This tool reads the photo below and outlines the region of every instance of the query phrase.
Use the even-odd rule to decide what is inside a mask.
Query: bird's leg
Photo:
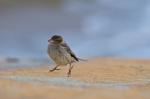
[[[70,77],[71,75],[71,70],[73,69],[73,65],[72,64],[68,65],[70,66],[69,70],[67,74],[67,77]]]
[[[56,66],[52,69],[48,71],[51,72],[52,72],[56,70],[61,70],[59,69],[58,68],[59,65]]]

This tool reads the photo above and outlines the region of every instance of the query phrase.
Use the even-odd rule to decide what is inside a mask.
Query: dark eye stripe
[[[56,39],[56,41],[60,41],[62,39]]]

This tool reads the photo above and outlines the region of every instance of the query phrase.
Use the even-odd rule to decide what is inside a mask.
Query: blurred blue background
[[[48,42],[47,43],[48,38],[54,34],[58,34],[62,35],[69,44],[74,52],[80,57],[95,57],[100,56],[105,57],[114,57],[137,58],[150,58],[150,0],[0,0],[0,57],[3,58],[11,57],[20,58],[38,58],[44,59],[48,58],[46,51]]]

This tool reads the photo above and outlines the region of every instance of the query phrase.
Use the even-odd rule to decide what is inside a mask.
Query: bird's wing
[[[79,60],[70,48],[67,44],[68,43],[63,42],[65,43],[61,43],[61,45],[71,56],[72,57],[77,61],[79,61]]]

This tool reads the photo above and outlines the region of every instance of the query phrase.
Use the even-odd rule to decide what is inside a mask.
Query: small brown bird
[[[48,49],[47,51],[49,56],[56,64],[56,65],[52,70],[48,70],[51,72],[59,69],[56,68],[62,65],[68,65],[69,63],[70,68],[69,66],[69,70],[67,74],[68,77],[71,76],[71,71],[73,67],[72,63],[75,62],[79,61],[79,60],[75,55],[67,44],[68,43],[65,43],[62,36],[58,35],[56,35],[52,36],[48,41],[49,43],[48,45]]]

